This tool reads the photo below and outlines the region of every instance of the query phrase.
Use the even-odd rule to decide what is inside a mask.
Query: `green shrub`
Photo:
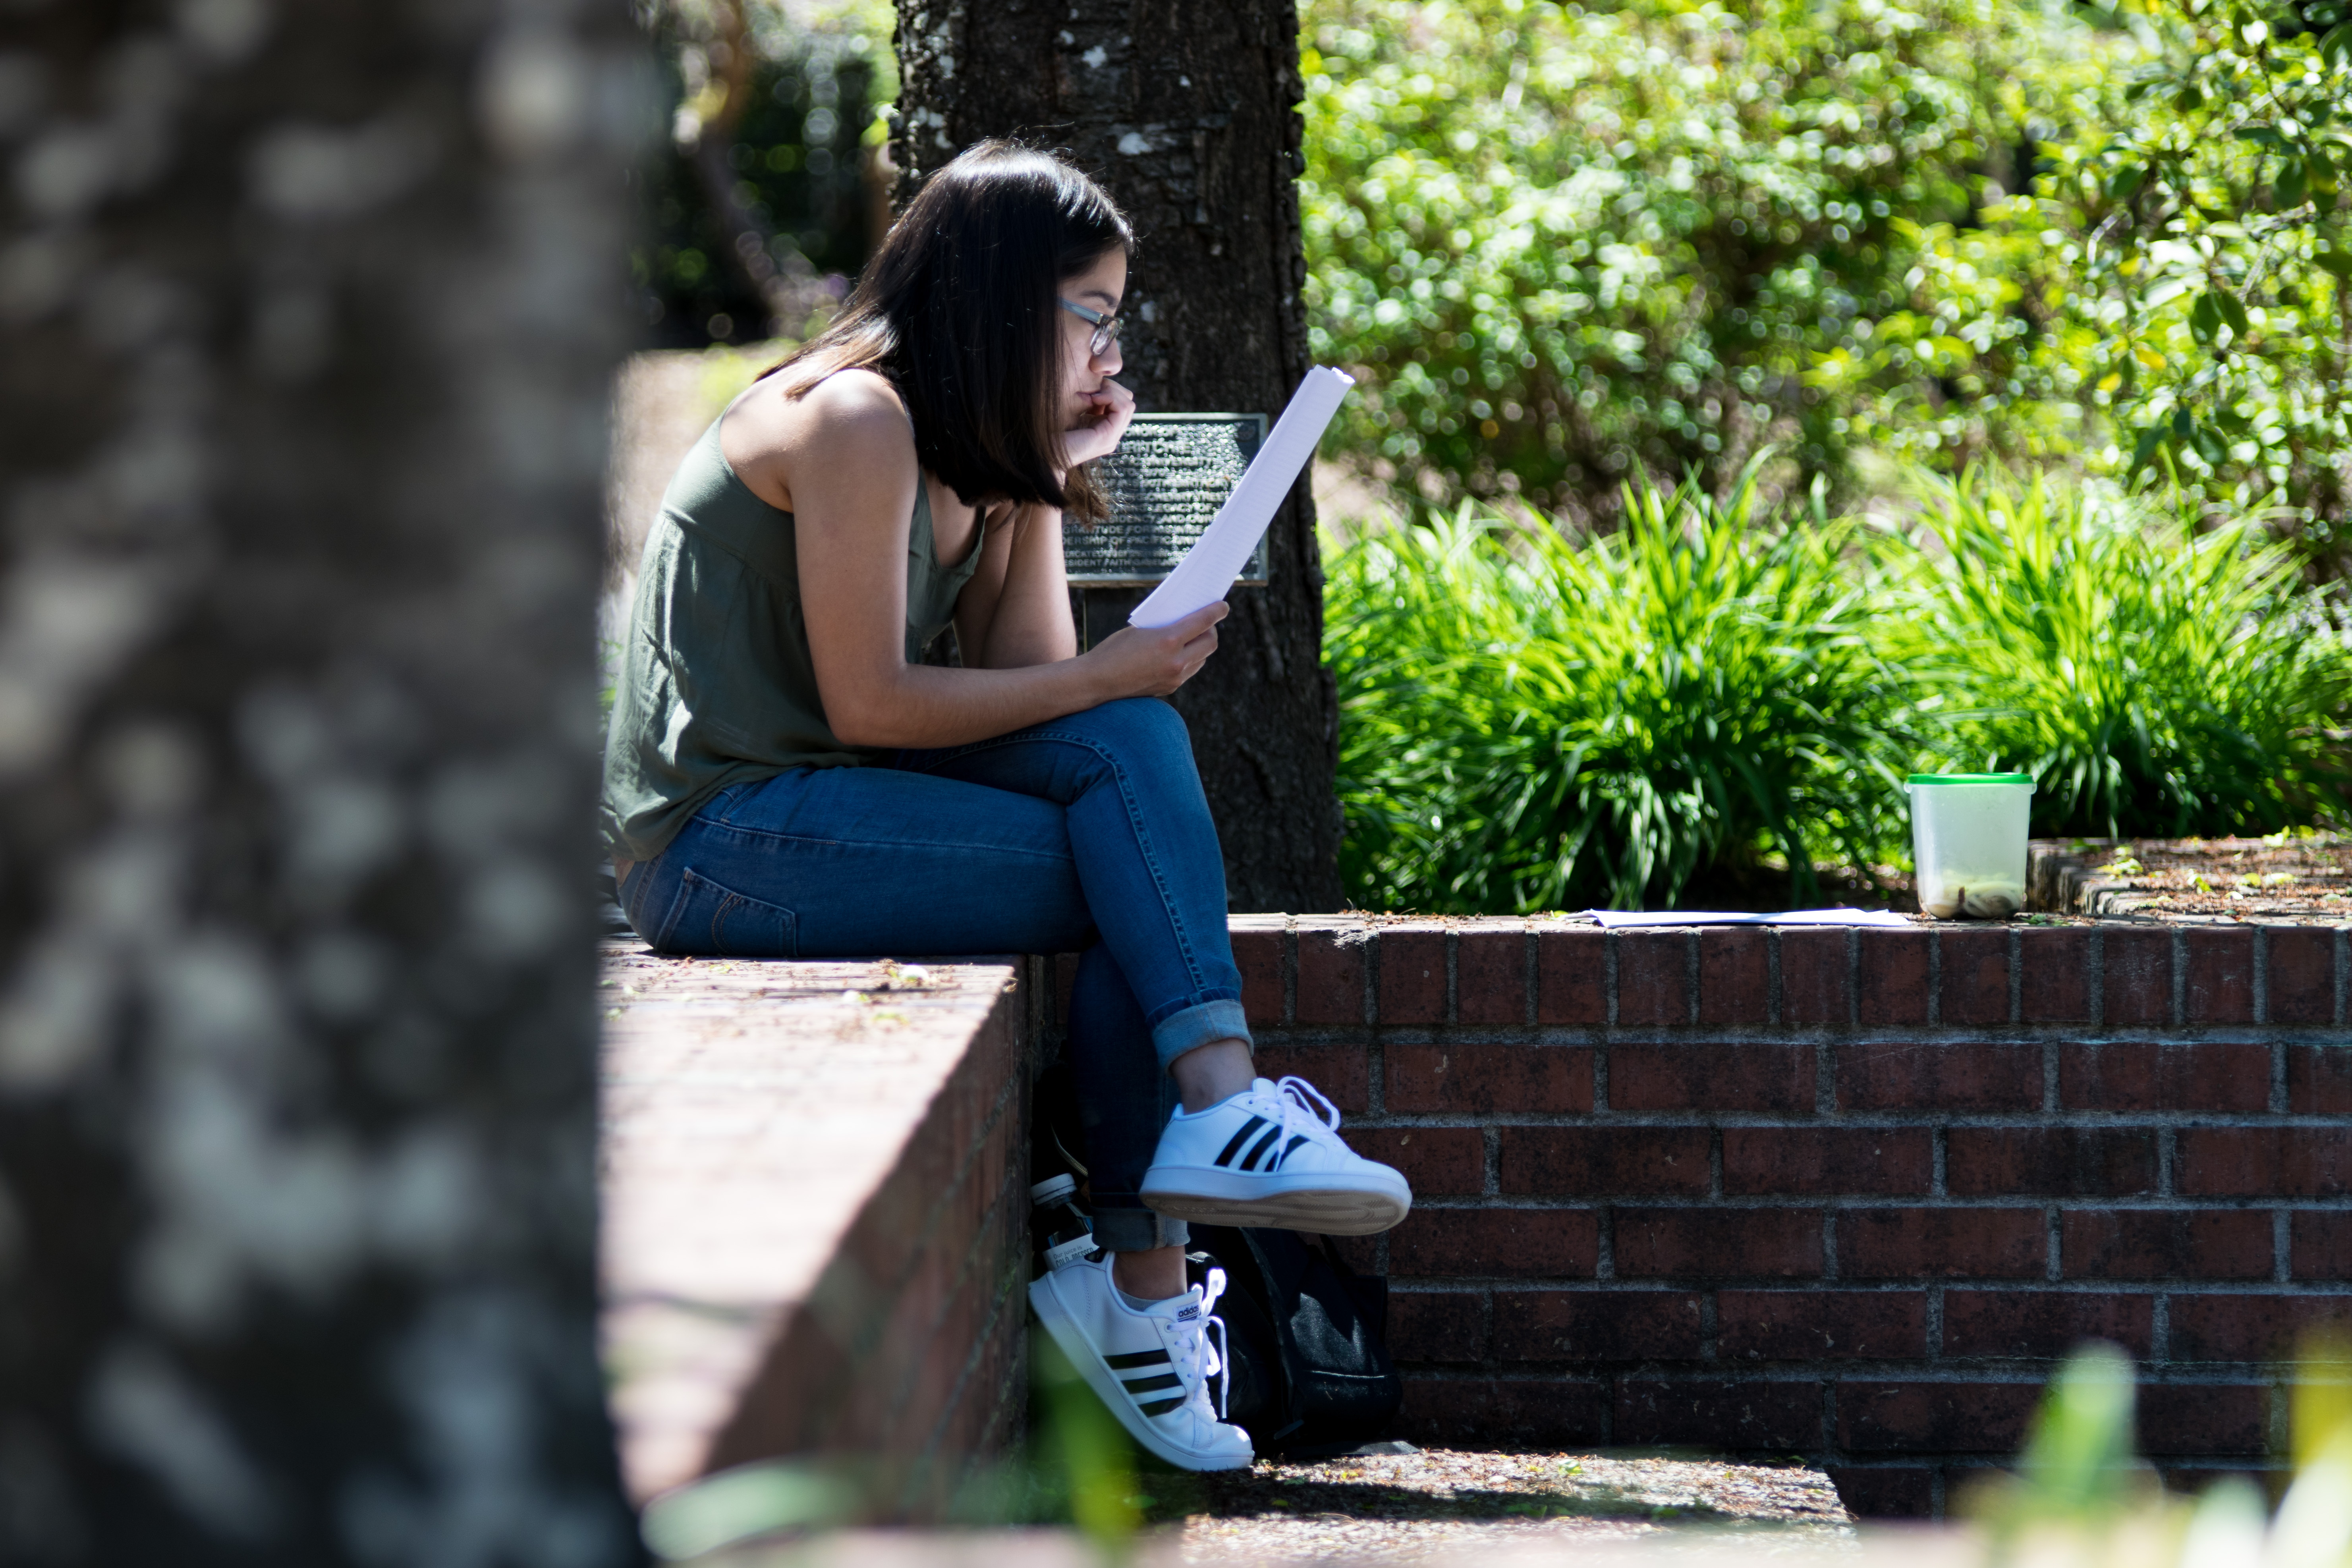
[[[1810,899],[1816,857],[1863,867],[1902,855],[1906,821],[1896,768],[2022,770],[2035,775],[2034,830],[2044,835],[2160,836],[2261,831],[2350,819],[2339,720],[2352,695],[2352,654],[2286,552],[2250,521],[2199,535],[2177,513],[2089,481],[1916,475],[1926,503],[1916,524],[1867,538],[1822,511],[1776,521],[1758,506],[1753,466],[1727,503],[1688,485],[1669,494],[1643,480],[1627,488],[1623,531],[1583,542],[1462,509],[1426,526],[1375,528],[1331,552],[1326,646],[1342,701],[1340,784],[1349,820],[1341,865],[1351,898],[1361,907],[1470,912],[1674,905],[1699,875],[1751,876],[1768,856],[1785,860],[1795,901]]]
[[[2013,0],[1643,0],[1595,7],[1534,0],[1316,0],[1302,10],[1307,169],[1300,185],[1314,351],[1360,377],[1333,447],[1450,497],[1514,491],[1570,514],[1607,506],[1635,464],[1675,475],[1695,468],[1718,491],[1769,442],[1815,471],[1837,471],[1849,441],[1848,395],[1808,378],[1825,354],[1869,355],[1874,320],[1912,307],[1923,225],[1966,220],[2013,162],[2016,79],[2048,49],[2043,15]],[[1932,362],[1871,363],[1878,383],[1921,383],[1915,402],[1945,395]]]
[[[1316,0],[1303,9],[1307,170],[1300,184],[1315,349],[1362,378],[1332,447],[1435,496],[1519,494],[1570,514],[1604,508],[1631,463],[1724,483],[1762,443],[1779,443],[1802,470],[1869,483],[1880,456],[1956,472],[1974,460],[2070,461],[2116,479],[2178,476],[2221,514],[2286,503],[2276,519],[2332,576],[2352,568],[2352,237],[2344,174],[2352,165],[2352,29],[2347,0],[2102,0],[2067,8],[2002,0],[1634,0],[1596,7],[1538,0]]]
[[[2342,173],[2352,164],[2352,32],[2343,0],[2098,0],[2077,14],[2100,20],[2023,73],[2016,111],[2036,177],[1988,198],[1971,224],[1929,223],[1911,237],[1918,257],[1900,309],[1884,314],[1867,339],[1834,346],[1807,374],[1819,396],[1850,414],[1855,440],[1955,469],[1954,454],[2042,452],[2071,445],[2095,473],[2147,478],[2168,470],[2200,491],[2214,511],[2241,515],[2283,500],[2281,521],[2336,575],[2352,564],[2352,248]],[[2076,407],[2092,416],[2071,444],[2065,426]]]
[[[1691,483],[1668,494],[1642,479],[1626,489],[1623,531],[1579,544],[1547,528],[1518,528],[1464,508],[1429,526],[1372,531],[1334,553],[1327,595],[1327,652],[1339,681],[1342,711],[1341,789],[1349,817],[1341,866],[1351,897],[1362,907],[1465,912],[1674,902],[1700,871],[1750,868],[1768,851],[1785,857],[1796,897],[1810,896],[1816,851],[1863,863],[1887,835],[1892,775],[1875,761],[1903,726],[1897,683],[1873,649],[1863,575],[1841,557],[1851,532],[1818,515],[1788,526],[1763,515],[1752,468],[1720,505]]]
[[[2243,522],[2197,536],[2176,513],[2092,486],[1975,471],[1958,482],[1921,475],[1927,506],[1919,524],[1883,555],[1901,587],[1880,621],[1882,655],[1908,671],[1933,739],[1929,765],[2012,768],[2035,775],[2034,830],[2043,834],[2175,836],[2279,828],[2345,818],[2345,776],[2333,725],[2352,693],[2352,665],[2317,596],[2303,587],[2288,553]]]

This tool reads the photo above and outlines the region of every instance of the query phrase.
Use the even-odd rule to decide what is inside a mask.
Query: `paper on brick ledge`
[[[1606,928],[1717,924],[1779,924],[1893,927],[1908,928],[1914,923],[1905,915],[1883,910],[1868,910],[1843,908],[1768,912],[1714,911],[1627,911],[1591,909],[1581,912]]]

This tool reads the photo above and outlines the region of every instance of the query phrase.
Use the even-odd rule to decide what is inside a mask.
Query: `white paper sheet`
[[[1273,516],[1292,488],[1354,380],[1339,370],[1318,366],[1308,371],[1252,462],[1211,523],[1175,568],[1130,615],[1130,624],[1144,628],[1162,627],[1224,597],[1243,572]]]
[[[1766,912],[1680,911],[1631,911],[1591,910],[1581,911],[1606,928],[1719,924],[1848,925],[1908,927],[1914,922],[1907,917],[1895,912],[1835,908],[1832,909]]]

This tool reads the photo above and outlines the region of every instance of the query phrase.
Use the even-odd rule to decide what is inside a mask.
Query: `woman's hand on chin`
[[[1095,645],[1080,658],[1096,664],[1109,698],[1169,695],[1192,678],[1218,646],[1216,625],[1229,614],[1227,605],[1219,601],[1166,626],[1154,628],[1124,627]]]
[[[1079,423],[1063,434],[1063,446],[1066,460],[1071,468],[1108,454],[1117,447],[1136,411],[1133,393],[1117,382],[1106,379],[1097,391],[1083,394],[1087,411]]]

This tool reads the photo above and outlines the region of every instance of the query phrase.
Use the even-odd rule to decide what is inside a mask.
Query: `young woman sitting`
[[[1252,1446],[1211,1401],[1210,1293],[1186,1284],[1186,1219],[1360,1235],[1393,1226],[1411,1205],[1403,1177],[1348,1150],[1328,1102],[1300,1080],[1256,1079],[1228,936],[1221,851],[1181,718],[1164,702],[1215,650],[1221,604],[1161,630],[1123,629],[1079,653],[1064,573],[1063,515],[1098,515],[1100,494],[1083,465],[1113,450],[1133,415],[1117,342],[1132,235],[1114,204],[1085,175],[1042,153],[987,142],[932,175],[888,235],[837,320],[730,405],[680,465],[646,547],[608,745],[604,807],[625,909],[636,931],[662,952],[781,957],[1083,951],[1070,1006],[1068,1050],[1081,1100],[1097,1255],[1032,1287],[1038,1315],[1136,1438],[1170,1463],[1199,1469],[1246,1467]],[[925,666],[923,648],[952,622],[965,668]]]

